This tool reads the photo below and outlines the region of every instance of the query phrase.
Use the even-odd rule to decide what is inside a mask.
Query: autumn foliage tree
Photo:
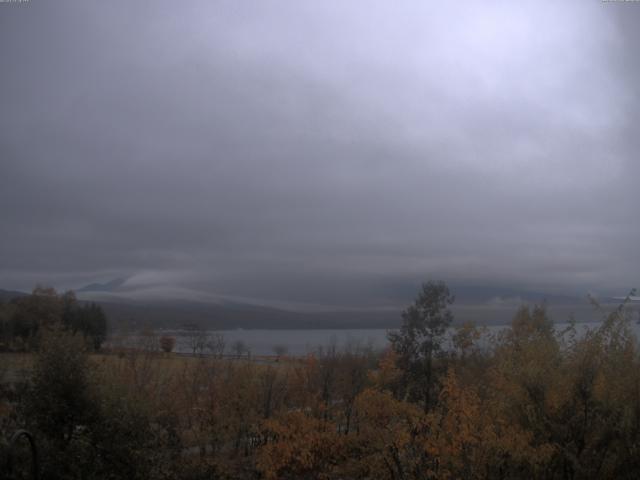
[[[166,353],[171,353],[175,347],[176,342],[174,337],[168,336],[164,335],[166,336],[161,336],[159,340],[161,350]]]
[[[101,307],[94,303],[82,303],[78,301],[74,292],[70,290],[60,295],[55,289],[36,286],[30,295],[14,298],[11,303],[13,307],[10,321],[12,337],[20,338],[26,346],[37,347],[38,331],[59,324],[73,333],[79,333],[90,343],[95,350],[99,349],[106,338],[107,330],[107,318]]]

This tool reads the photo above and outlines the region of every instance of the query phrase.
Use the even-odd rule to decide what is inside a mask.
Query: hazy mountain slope
[[[258,300],[249,302],[221,297],[209,293],[174,287],[150,288],[133,288],[125,286],[122,278],[103,283],[96,283],[77,289],[78,299],[83,302],[95,302],[103,307],[113,329],[166,328],[182,328],[196,326],[200,328],[225,329],[246,328],[270,329],[349,328],[397,328],[401,322],[401,311],[407,305],[401,305],[385,308],[351,308],[325,307],[320,310],[299,309],[293,306],[287,308],[270,305],[261,305]],[[545,300],[553,319],[558,322],[565,322],[572,316],[578,321],[593,321],[602,318],[585,299],[560,295],[548,295],[511,289],[463,286],[450,288],[457,298],[452,308],[456,324],[471,321],[481,325],[507,324],[521,305],[539,303]],[[0,300],[7,301],[17,296],[28,295],[21,291],[0,290]],[[604,298],[603,304],[615,304],[619,301]]]
[[[0,289],[0,301],[4,302],[8,302],[10,300],[14,298],[28,295],[28,293],[19,291],[12,290],[8,290]]]

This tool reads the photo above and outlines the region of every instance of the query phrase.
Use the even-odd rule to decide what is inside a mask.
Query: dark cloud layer
[[[399,290],[429,277],[469,284],[491,284],[576,292],[624,289],[637,285],[640,224],[637,218],[640,99],[640,4],[625,2],[384,2],[235,2],[105,2],[32,0],[27,3],[0,5],[0,201],[2,206],[0,246],[0,286],[25,289],[39,281],[65,287],[126,275],[132,285],[174,285],[223,294],[285,301],[334,304],[393,303]]]

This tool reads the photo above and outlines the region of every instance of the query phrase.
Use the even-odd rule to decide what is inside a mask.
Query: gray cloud
[[[636,218],[640,64],[636,53],[640,6],[597,2],[408,2],[400,6],[385,2],[46,2],[34,0],[26,4],[0,4],[0,200],[3,206],[0,245],[0,285],[25,289],[38,281],[67,287],[124,274],[141,283],[194,287],[217,294],[316,303],[392,303],[399,287],[432,277],[463,283],[488,283],[577,292],[626,288],[637,285],[639,224]]]

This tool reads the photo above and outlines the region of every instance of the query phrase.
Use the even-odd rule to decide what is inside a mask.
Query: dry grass
[[[25,381],[29,376],[33,368],[35,358],[33,354],[27,353],[0,353],[0,384],[12,383]]]
[[[171,353],[160,353],[136,352],[130,351],[118,353],[97,353],[89,355],[90,361],[96,366],[103,377],[113,380],[118,379],[122,382],[140,385],[150,381],[157,383],[165,383],[180,378],[193,375],[202,368],[234,368],[244,365],[251,365],[254,372],[259,372],[270,367],[274,367],[281,371],[300,363],[301,358],[293,358],[269,356],[252,357],[250,360],[245,357],[241,359],[227,358],[222,359],[210,357],[202,357]],[[34,367],[36,357],[35,353],[0,353],[0,384],[22,383],[28,380]]]

